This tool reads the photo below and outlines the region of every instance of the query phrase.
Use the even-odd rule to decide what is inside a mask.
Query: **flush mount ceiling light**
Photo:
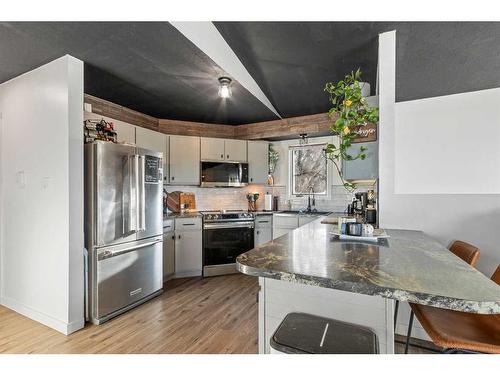
[[[232,81],[230,78],[226,77],[222,77],[220,78],[219,79],[219,91],[218,93],[220,97],[224,99],[227,98],[231,97],[232,94],[230,85]]]

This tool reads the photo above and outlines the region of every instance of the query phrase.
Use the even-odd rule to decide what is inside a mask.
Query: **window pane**
[[[292,194],[306,194],[310,192],[311,186],[316,194],[327,194],[327,162],[323,152],[324,145],[306,145],[304,146],[292,148]]]

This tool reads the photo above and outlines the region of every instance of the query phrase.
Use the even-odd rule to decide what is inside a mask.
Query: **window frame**
[[[308,147],[321,146],[324,148],[329,142],[322,142],[320,143],[315,143],[300,145],[290,145],[289,148],[288,169],[289,171],[289,198],[293,199],[302,197],[307,196],[310,194],[309,192],[296,194],[294,192],[294,158],[293,153],[294,149]],[[331,191],[331,173],[328,161],[325,157],[326,181],[326,191],[323,193],[313,193],[314,197],[329,199]]]

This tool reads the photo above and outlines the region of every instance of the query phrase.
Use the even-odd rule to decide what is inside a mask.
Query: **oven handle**
[[[237,228],[254,228],[255,225],[253,221],[251,222],[241,222],[221,223],[206,223],[203,225],[203,229],[216,229]]]

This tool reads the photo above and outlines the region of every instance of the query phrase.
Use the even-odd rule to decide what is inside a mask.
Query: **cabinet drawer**
[[[298,215],[288,215],[290,214],[285,215],[275,214],[273,217],[273,226],[275,227],[288,228],[297,228],[298,226]]]
[[[175,231],[194,230],[201,230],[202,227],[202,223],[201,218],[177,218],[179,219],[175,219]]]
[[[166,232],[173,231],[175,227],[174,224],[174,219],[163,220],[163,230],[164,234]]]
[[[271,228],[272,226],[272,220],[273,216],[271,215],[257,215],[255,219],[255,227],[258,228],[267,228],[267,227]]]

